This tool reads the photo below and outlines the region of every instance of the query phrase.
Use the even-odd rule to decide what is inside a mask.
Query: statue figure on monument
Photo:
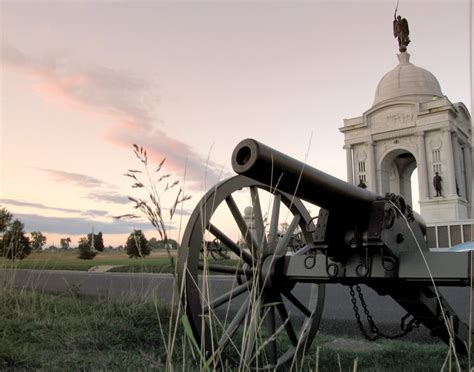
[[[393,25],[393,29],[394,37],[398,38],[399,50],[401,52],[406,52],[407,47],[410,42],[408,21],[404,18],[399,15],[397,16],[395,10]]]
[[[442,187],[441,185],[442,179],[438,172],[437,171],[435,175],[433,178],[433,185],[436,192],[436,197],[441,196],[442,196],[441,191],[442,191]]]
[[[358,185],[356,185],[360,188],[366,189],[367,187],[367,186],[364,181],[362,177],[359,177],[359,181],[360,181]]]

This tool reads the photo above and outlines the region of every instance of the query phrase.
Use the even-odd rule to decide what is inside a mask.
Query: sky
[[[40,230],[48,236],[48,244],[58,244],[61,237],[71,236],[74,243],[92,230],[103,232],[106,246],[123,244],[133,227],[145,230],[148,238],[157,235],[146,220],[118,221],[112,217],[135,212],[127,196],[138,196],[140,190],[132,188],[133,180],[124,176],[128,169],[140,169],[141,164],[133,152],[133,143],[146,148],[152,165],[166,158],[161,174],[172,174],[160,184],[178,180],[192,198],[184,204],[180,215],[166,221],[171,237],[178,240],[188,216],[205,191],[217,182],[233,174],[230,164],[232,149],[244,138],[251,137],[344,180],[346,171],[343,136],[339,131],[344,119],[360,116],[372,106],[377,85],[383,75],[397,65],[398,45],[391,32],[396,1],[381,0],[311,1],[100,1],[19,1],[1,1],[0,203],[24,223],[27,232]],[[398,12],[410,23],[410,62],[434,73],[450,102],[464,102],[471,111],[470,37],[471,15],[470,0],[399,0]],[[179,185],[163,194],[162,205],[167,208],[173,204]]]

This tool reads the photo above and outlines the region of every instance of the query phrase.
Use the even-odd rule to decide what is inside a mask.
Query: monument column
[[[456,196],[455,166],[452,141],[451,128],[445,128],[441,131],[443,131],[444,140],[446,156],[446,172],[443,178],[443,186],[447,190],[442,193],[446,196]]]
[[[374,148],[374,144],[372,140],[371,140],[367,142],[368,158],[367,160],[368,164],[368,189],[374,192],[377,192],[376,179],[376,170],[375,161]]]
[[[352,146],[350,145],[345,145],[344,148],[346,151],[347,174],[347,182],[351,184],[354,184],[354,174],[353,163]]]
[[[424,132],[420,132],[416,134],[418,138],[419,160],[418,158],[419,163],[417,164],[418,170],[418,178],[420,194],[420,200],[429,199],[428,177],[427,168],[427,164],[425,142],[425,136]]]
[[[456,133],[453,133],[452,137],[453,149],[453,153],[455,168],[455,180],[456,194],[462,197],[465,197],[464,182],[463,177],[462,179],[461,168],[460,159],[461,151]]]
[[[468,143],[467,142],[463,148],[464,162],[465,166],[466,186],[467,190],[466,191],[466,195],[467,201],[471,203],[473,198],[472,179],[473,176],[472,171],[472,162],[470,144]]]

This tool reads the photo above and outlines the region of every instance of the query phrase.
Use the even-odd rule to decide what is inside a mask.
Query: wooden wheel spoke
[[[249,248],[253,252],[258,249],[258,246],[253,235],[247,225],[242,215],[239,210],[239,209],[232,196],[230,194],[225,200],[233,216],[233,217],[237,224],[239,229]],[[255,253],[254,256],[255,258]]]
[[[299,214],[295,214],[287,230],[284,235],[278,242],[277,246],[275,250],[275,256],[280,257],[284,255],[285,255],[289,243],[293,233],[296,229],[301,218]]]
[[[281,195],[279,194],[275,194],[274,197],[273,204],[272,213],[269,232],[269,248],[270,252],[274,252],[275,249],[277,244],[278,238],[278,226],[280,209],[281,199]]]
[[[254,261],[251,255],[247,252],[243,250],[224,233],[211,223],[209,223],[208,228],[209,232],[217,238],[229,249],[238,256],[242,258],[246,263],[250,264]]]
[[[210,303],[207,305],[203,307],[203,313],[207,314],[210,310],[214,310],[216,309],[225,303],[231,300],[236,298],[246,291],[248,291],[250,288],[249,282],[246,282],[234,288],[233,288],[228,292],[216,298]]]
[[[267,329],[269,338],[274,336],[276,332],[276,326],[275,307],[274,305],[267,296],[264,296],[264,302],[266,306],[263,306],[264,310],[264,314],[262,315],[264,318],[264,322]],[[265,349],[269,359],[270,365],[276,365],[277,361],[277,348],[276,339],[271,339],[273,340],[269,341]]]
[[[258,296],[254,301],[254,303],[249,310],[250,310],[250,321],[248,325],[248,331],[246,339],[245,351],[244,355],[243,364],[244,368],[249,368],[252,358],[257,336],[258,330],[260,323],[261,300]]]
[[[298,342],[298,338],[295,331],[290,319],[286,308],[281,297],[280,298],[281,301],[276,304],[277,309],[281,319],[284,324],[284,327],[293,346],[297,346]]]
[[[252,205],[253,207],[253,212],[255,220],[256,239],[259,247],[262,247],[262,251],[265,252],[267,251],[267,245],[268,245],[265,233],[265,228],[263,218],[258,190],[256,186],[252,186],[250,189]]]
[[[238,329],[243,320],[244,320],[248,310],[249,298],[247,298],[244,303],[235,316],[219,340],[218,344],[220,350],[224,349],[227,344],[233,336]]]
[[[296,307],[307,317],[309,317],[311,316],[311,312],[305,305],[300,302],[298,298],[293,295],[290,291],[282,291],[281,293]]]

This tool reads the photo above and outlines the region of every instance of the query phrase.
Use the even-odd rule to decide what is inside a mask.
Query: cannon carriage
[[[204,257],[210,257],[215,260],[221,260],[228,259],[228,249],[225,245],[220,242],[218,238],[214,238],[213,240],[209,241],[203,241],[201,245],[201,259],[204,259]]]
[[[273,370],[297,363],[316,335],[323,311],[325,283],[338,283],[352,287],[363,283],[382,295],[389,295],[407,311],[405,333],[416,324],[423,324],[434,334],[463,354],[467,353],[468,328],[458,317],[445,299],[439,296],[435,285],[456,286],[469,286],[470,253],[454,254],[428,251],[425,238],[426,227],[423,221],[399,195],[382,196],[342,181],[252,139],[247,139],[237,145],[232,155],[232,167],[238,175],[222,182],[204,196],[192,214],[184,233],[178,260],[180,286],[184,289],[182,301],[195,339],[205,356],[210,359],[230,354],[238,359],[239,366]],[[219,239],[237,259],[235,267],[214,264],[198,259],[202,242],[211,238]],[[243,218],[239,204],[242,199],[253,206],[255,225],[251,230]],[[226,274],[228,288],[215,288],[202,273]],[[245,249],[236,242],[228,225],[233,225],[245,240]],[[320,207],[319,215],[311,217],[303,201]],[[293,249],[292,237],[298,229],[302,243],[297,251]],[[283,235],[278,230],[281,217],[289,223]]]

